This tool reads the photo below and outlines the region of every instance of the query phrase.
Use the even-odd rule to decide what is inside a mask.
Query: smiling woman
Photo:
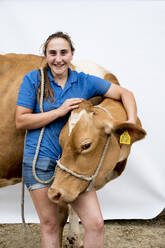
[[[50,248],[59,247],[58,212],[58,205],[48,199],[48,189],[51,184],[43,184],[35,180],[32,173],[32,162],[34,157],[41,128],[45,127],[44,134],[41,143],[36,166],[36,173],[41,175],[47,178],[51,178],[54,173],[57,161],[62,152],[59,142],[59,134],[67,121],[71,110],[78,109],[82,99],[88,99],[98,95],[122,101],[128,116],[128,122],[136,123],[137,113],[135,100],[132,93],[125,89],[101,78],[87,74],[82,72],[78,73],[70,68],[71,63],[74,53],[74,48],[71,40],[67,33],[58,32],[49,36],[44,45],[43,51],[46,59],[46,66],[44,67],[45,83],[45,88],[43,106],[44,112],[40,113],[39,102],[38,100],[41,93],[41,87],[39,70],[32,71],[25,75],[24,79],[20,87],[17,103],[16,114],[16,125],[17,129],[28,129],[23,160],[23,176],[25,184],[29,190],[40,220],[42,237],[42,248]],[[79,195],[74,205],[74,209],[79,216],[85,229],[84,244],[85,248],[102,248],[104,241],[104,230],[103,219],[100,208],[95,189],[93,187],[90,191]],[[80,148],[85,151],[89,146],[89,144],[85,144]]]
[[[59,37],[58,36],[62,33],[57,33],[50,41],[47,45],[45,56],[46,56],[47,63],[56,82],[63,88],[64,88],[66,81],[68,77],[68,67],[69,67],[73,56],[74,50],[74,48],[70,46],[70,45],[66,39]]]

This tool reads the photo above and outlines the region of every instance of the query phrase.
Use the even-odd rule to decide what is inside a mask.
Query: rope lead
[[[36,149],[35,155],[33,160],[32,171],[34,177],[36,181],[42,184],[48,184],[53,180],[54,176],[55,175],[48,180],[42,180],[37,176],[36,171],[36,164],[39,152],[40,146],[45,129],[45,127],[43,127],[40,132],[40,137],[39,135],[38,143]],[[44,89],[44,84],[45,86],[44,79],[44,75],[43,68],[40,68],[41,78],[41,87],[40,104],[40,112],[43,113],[43,107]],[[26,229],[26,224],[24,214],[24,192],[25,190],[24,181],[22,177],[22,192],[21,207],[21,211],[22,221],[24,232]],[[24,142],[24,150],[25,148],[26,139],[27,133],[27,129],[26,132]]]

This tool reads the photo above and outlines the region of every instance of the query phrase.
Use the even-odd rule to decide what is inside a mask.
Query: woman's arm
[[[47,112],[41,113],[31,113],[34,111],[31,109],[20,106],[16,106],[16,128],[19,129],[35,129],[43,127],[60,117],[64,116],[71,110],[79,107],[79,103],[83,100],[79,98],[70,98],[72,99],[68,99],[57,109],[52,110]]]
[[[128,122],[135,123],[136,123],[137,119],[137,108],[135,99],[133,93],[126,89],[114,84],[111,84],[111,86],[107,92],[106,92],[105,96],[113,99],[122,101],[124,107],[127,113],[128,118]]]

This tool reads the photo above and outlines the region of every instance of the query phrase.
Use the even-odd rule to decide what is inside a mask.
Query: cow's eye
[[[90,148],[91,144],[92,143],[85,143],[87,144],[83,144],[81,147],[81,150],[86,150]]]

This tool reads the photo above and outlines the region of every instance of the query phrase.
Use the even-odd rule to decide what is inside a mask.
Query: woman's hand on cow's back
[[[59,115],[59,117],[65,116],[69,111],[70,111],[79,107],[79,105],[82,101],[84,99],[78,98],[71,98],[66,100],[65,101],[58,109]]]

